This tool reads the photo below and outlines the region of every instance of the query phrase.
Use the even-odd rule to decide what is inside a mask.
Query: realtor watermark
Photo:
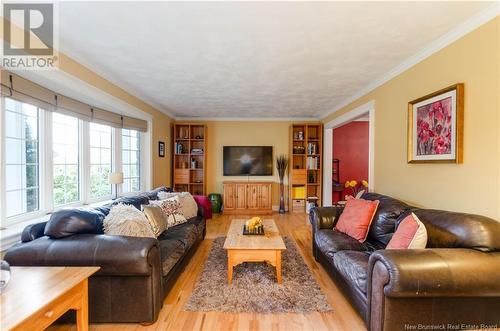
[[[56,2],[2,2],[3,30],[2,56],[0,65],[5,69],[18,70],[46,70],[57,69],[58,63],[58,53],[57,55],[58,43],[57,4]]]
[[[455,323],[449,323],[447,324],[444,323],[440,324],[404,324],[404,330],[491,330],[498,329],[499,325],[495,324],[477,324]]]

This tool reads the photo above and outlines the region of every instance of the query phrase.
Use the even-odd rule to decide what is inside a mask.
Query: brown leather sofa
[[[121,203],[132,204],[137,208],[151,200],[157,199],[157,193],[168,189],[162,188],[136,196],[121,198],[108,205],[93,209],[66,209],[53,213],[49,221],[28,226],[23,231],[22,242],[12,247],[6,252],[5,259],[13,266],[101,266],[100,270],[89,279],[89,321],[94,322],[131,322],[152,323],[156,321],[166,295],[182,270],[206,234],[204,209],[198,205],[198,216],[192,218],[186,223],[167,229],[158,239],[121,236],[111,236],[103,234],[102,221],[113,204]]]
[[[333,207],[315,208],[310,213],[313,241],[313,254],[344,292],[364,319],[370,330],[453,329],[479,329],[493,326],[500,327],[500,222],[482,216],[436,210],[418,209],[390,197],[374,193],[366,193],[362,198],[369,200],[380,200],[379,206],[370,228],[367,240],[363,243],[333,229],[343,209]],[[410,212],[414,212],[425,225],[428,235],[427,248],[418,250],[384,250],[398,225]]]

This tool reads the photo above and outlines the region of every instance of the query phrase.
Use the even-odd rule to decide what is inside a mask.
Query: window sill
[[[0,241],[1,243],[0,248],[0,252],[2,256],[5,251],[13,245],[17,243],[21,240],[21,235],[24,228],[29,225],[41,222],[48,221],[50,217],[50,214],[45,215],[26,220],[9,225],[0,230]],[[112,200],[107,200],[80,206],[74,206],[77,207],[98,207],[106,204],[112,202]]]

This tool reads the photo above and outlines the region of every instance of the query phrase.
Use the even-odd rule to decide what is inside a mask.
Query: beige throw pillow
[[[197,216],[198,212],[198,206],[192,195],[188,192],[158,192],[158,199],[162,200],[171,198],[175,196],[179,197],[180,206],[180,210],[186,219],[189,219]]]
[[[168,199],[162,200],[151,200],[148,202],[152,205],[156,205],[160,207],[164,214],[167,219],[167,228],[184,223],[187,221],[187,220],[181,212],[180,209],[179,196],[175,196]]]
[[[143,211],[151,226],[153,233],[157,237],[167,229],[167,219],[160,207],[156,205],[142,205],[141,208]]]
[[[112,207],[109,213],[103,221],[104,233],[108,235],[118,235],[138,237],[147,237],[156,238],[149,222],[144,214],[133,206],[120,203]]]

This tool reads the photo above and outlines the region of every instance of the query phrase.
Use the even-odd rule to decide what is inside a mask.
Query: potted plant
[[[289,161],[286,155],[282,154],[282,155],[277,156],[276,163],[276,167],[278,172],[280,183],[280,200],[279,213],[285,213],[284,194],[284,178],[288,164]]]

